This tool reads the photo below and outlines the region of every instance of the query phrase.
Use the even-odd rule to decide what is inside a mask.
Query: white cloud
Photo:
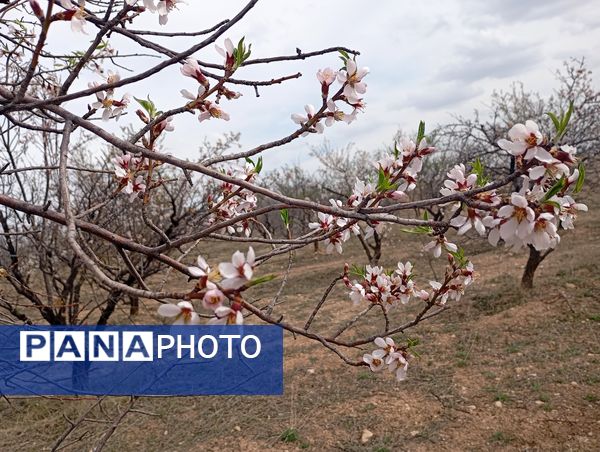
[[[326,136],[335,146],[355,142],[360,148],[375,148],[391,138],[398,127],[412,131],[421,118],[433,123],[447,121],[452,113],[467,114],[487,100],[494,89],[507,88],[511,80],[523,80],[528,88],[548,94],[554,85],[552,73],[569,56],[587,56],[591,70],[600,69],[600,58],[595,51],[600,43],[600,28],[589,25],[600,23],[599,10],[592,1],[554,0],[524,2],[519,0],[409,2],[388,0],[367,4],[363,1],[327,2],[312,0],[297,2],[261,0],[245,19],[225,34],[235,40],[243,36],[252,43],[253,57],[295,53],[296,46],[306,51],[342,44],[361,51],[359,62],[370,67],[366,111],[353,125],[338,124],[326,130]],[[231,122],[212,120],[201,124],[190,114],[175,119],[176,129],[165,142],[166,150],[191,159],[204,136],[213,137],[230,130],[241,132],[244,149],[285,136],[295,129],[288,115],[302,111],[304,103],[318,104],[320,100],[319,86],[314,75],[318,68],[340,64],[335,54],[304,61],[242,68],[236,78],[265,80],[301,71],[303,78],[260,90],[260,97],[256,99],[253,88],[240,87],[244,97],[235,101],[224,101],[223,106],[231,115]],[[224,2],[191,1],[170,15],[167,31],[204,29],[225,18],[232,17],[245,3],[239,0]],[[149,94],[162,110],[184,104],[179,92],[181,88],[193,89],[195,81],[180,75],[175,65],[161,74],[126,89],[139,98]],[[309,146],[320,143],[322,136],[312,136],[267,152],[268,166],[307,159]],[[73,35],[64,23],[59,33],[51,36],[51,47],[63,51],[84,49],[89,38]],[[130,28],[158,29],[157,16],[144,13]],[[182,50],[203,38],[173,40],[161,39],[161,43]],[[136,71],[156,64],[157,59],[141,58],[125,63]],[[195,55],[203,61],[221,62],[212,45]],[[141,51],[122,38],[112,35],[121,52]],[[76,86],[83,87],[95,76],[87,73]],[[122,123],[135,122],[135,115],[129,114],[121,119]],[[85,112],[85,102],[73,103],[80,112]],[[118,131],[118,126],[112,124],[111,130]]]

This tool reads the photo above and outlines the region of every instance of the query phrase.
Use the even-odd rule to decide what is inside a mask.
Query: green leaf
[[[236,70],[240,66],[248,59],[251,54],[251,44],[249,44],[247,49],[244,41],[246,37],[242,37],[238,43],[237,47],[233,49],[234,65],[233,70]]]
[[[251,158],[247,157],[245,157],[245,161],[249,163],[254,167],[256,166],[254,162]]]
[[[366,270],[364,267],[360,267],[355,264],[354,264],[350,267],[349,272],[350,274],[364,278],[366,275]]]
[[[558,133],[561,127],[561,122],[554,113],[550,112],[547,113],[547,114],[551,119],[554,125],[556,132]]]
[[[256,278],[246,283],[246,287],[251,287],[268,282],[277,278],[278,276],[274,274],[270,274],[257,278]]]
[[[571,117],[573,110],[574,106],[573,101],[570,101],[568,110],[567,111],[563,117],[561,123],[561,131],[564,133],[565,132]]]
[[[429,220],[429,213],[426,209],[425,211],[424,209],[423,218],[425,221]]]
[[[566,132],[569,122],[573,112],[574,106],[573,102],[571,101],[567,110],[564,114],[562,114],[560,120],[556,115],[552,113],[546,113],[551,119],[555,127],[556,131],[556,135],[554,141],[557,142],[563,137]]]
[[[420,344],[420,340],[416,338],[408,338],[407,341],[407,349],[411,351],[409,352],[416,357],[420,359],[421,355],[413,349]]]
[[[547,200],[542,203],[545,204],[550,205],[556,208],[560,209],[561,206],[560,205],[558,202],[550,200]]]
[[[281,209],[280,212],[280,216],[286,229],[289,228],[290,221],[288,209]]]
[[[342,56],[344,58],[347,60],[348,59],[350,59],[350,55],[344,50],[339,50],[339,52]]]
[[[398,187],[398,183],[391,183],[389,176],[385,173],[383,169],[380,168],[378,172],[378,180],[376,188],[378,192],[386,192],[390,190],[394,190]]]
[[[260,173],[263,167],[263,160],[262,156],[260,157],[259,157],[257,162],[255,166],[255,170],[257,174],[261,174]]]
[[[147,100],[141,99],[139,99],[135,97],[134,98],[146,111],[149,115],[151,119],[155,118],[157,113],[155,105],[150,99],[148,95]]]
[[[417,140],[416,144],[417,148],[422,140],[425,136],[425,123],[424,121],[420,121],[417,136]]]
[[[489,181],[489,180],[485,175],[485,171],[484,166],[479,157],[473,162],[471,162],[472,172],[476,174],[477,176],[477,185],[482,186],[486,186]]]
[[[548,200],[558,193],[564,188],[566,181],[566,180],[563,175],[563,177],[555,183],[545,195],[542,201],[544,201],[544,202]]]
[[[455,260],[458,264],[460,268],[464,268],[467,264],[469,260],[465,257],[464,250],[463,248],[459,247],[456,252],[451,251],[447,251],[453,256]]]
[[[409,348],[414,347],[420,344],[420,340],[417,338],[418,339],[409,338],[407,341],[407,345]]]
[[[383,170],[379,168],[378,175],[377,190],[380,191],[382,191],[384,186],[386,185],[387,180],[387,176]]]
[[[398,143],[394,142],[394,155],[395,159],[398,159],[400,152],[400,151],[397,146],[397,144]]]
[[[585,168],[583,162],[580,162],[579,167],[578,165],[579,175],[574,189],[574,193],[579,193],[581,190],[583,186],[585,178]]]

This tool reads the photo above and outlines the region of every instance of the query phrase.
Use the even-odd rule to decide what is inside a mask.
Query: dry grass
[[[136,407],[151,414],[131,413],[108,443],[107,450],[187,451],[192,450],[342,450],[346,451],[447,450],[600,450],[600,278],[598,274],[600,247],[599,213],[582,216],[577,231],[565,234],[559,249],[544,262],[537,275],[536,288],[530,293],[521,292],[518,282],[525,256],[488,248],[476,240],[463,243],[477,268],[481,278],[455,308],[408,333],[422,341],[418,348],[421,358],[412,363],[407,382],[397,383],[387,374],[373,375],[366,370],[348,367],[318,344],[304,339],[285,338],[285,394],[281,397],[144,398]],[[38,451],[48,447],[68,425],[63,416],[74,419],[93,402],[89,400],[14,399],[0,401],[0,450]],[[293,277],[283,297],[287,320],[305,320],[321,291],[339,272],[346,259],[359,263],[359,249],[351,249],[342,257],[314,255],[309,250],[299,254]],[[325,328],[332,319],[350,317],[354,312],[342,289],[335,292],[314,324],[316,329]],[[86,422],[70,439],[84,435],[82,440],[65,450],[88,450],[107,426],[100,422]],[[385,264],[394,264],[403,243],[416,237],[392,237],[391,246],[385,250]],[[428,271],[427,258],[417,254],[401,258],[415,260],[423,278]],[[127,401],[121,397],[107,400],[105,410],[112,414]],[[281,271],[286,262],[283,256],[260,272]],[[365,444],[360,440],[364,428],[375,434]],[[149,322],[153,306],[147,302],[148,311],[140,318]],[[121,309],[115,322],[126,320],[126,308]],[[96,411],[90,415],[101,419],[103,413]],[[225,250],[211,250],[215,257]],[[397,312],[398,321],[407,311]]]

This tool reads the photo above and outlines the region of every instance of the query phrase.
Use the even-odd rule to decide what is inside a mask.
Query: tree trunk
[[[531,245],[529,245],[529,255],[521,281],[521,287],[525,289],[529,289],[533,288],[533,284],[535,273],[539,265],[550,253],[553,249],[548,250],[542,254]]]
[[[129,297],[130,303],[130,316],[133,316],[138,314],[139,310],[139,298],[135,296],[131,296]]]

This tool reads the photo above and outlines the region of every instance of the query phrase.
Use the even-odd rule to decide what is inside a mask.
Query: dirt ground
[[[451,309],[407,332],[408,337],[419,339],[418,358],[412,361],[407,380],[399,383],[388,373],[372,374],[368,369],[349,367],[318,343],[285,334],[285,395],[278,397],[205,397],[140,399],[108,442],[105,451],[314,450],[319,451],[468,451],[493,450],[562,451],[600,451],[600,252],[600,213],[581,214],[575,231],[564,233],[562,243],[539,268],[534,291],[524,293],[518,286],[526,255],[491,248],[477,239],[462,241],[480,276],[464,298]],[[0,451],[48,451],[62,432],[94,403],[93,399],[69,400],[41,399],[0,399]],[[312,248],[301,252],[279,307],[289,321],[305,319],[329,282],[337,275],[346,261],[360,263],[363,258],[358,247],[350,247],[343,256],[327,256],[312,253]],[[109,398],[85,416],[87,420],[68,437],[63,450],[90,450],[110,425],[105,420],[114,417],[129,401],[125,398]],[[352,316],[357,312],[342,289],[336,290],[313,324],[316,330],[327,330],[329,324]],[[420,237],[405,234],[388,238],[383,261],[387,266],[410,257],[424,277],[430,271],[427,258],[422,254],[406,255],[403,245]],[[286,261],[285,256],[265,266],[264,272],[283,270]],[[139,321],[149,320],[156,306],[146,302]],[[401,322],[415,309],[398,310],[393,320]],[[382,320],[369,316],[358,329],[362,330]],[[126,320],[124,308],[115,322]],[[353,358],[363,355],[359,349]]]

